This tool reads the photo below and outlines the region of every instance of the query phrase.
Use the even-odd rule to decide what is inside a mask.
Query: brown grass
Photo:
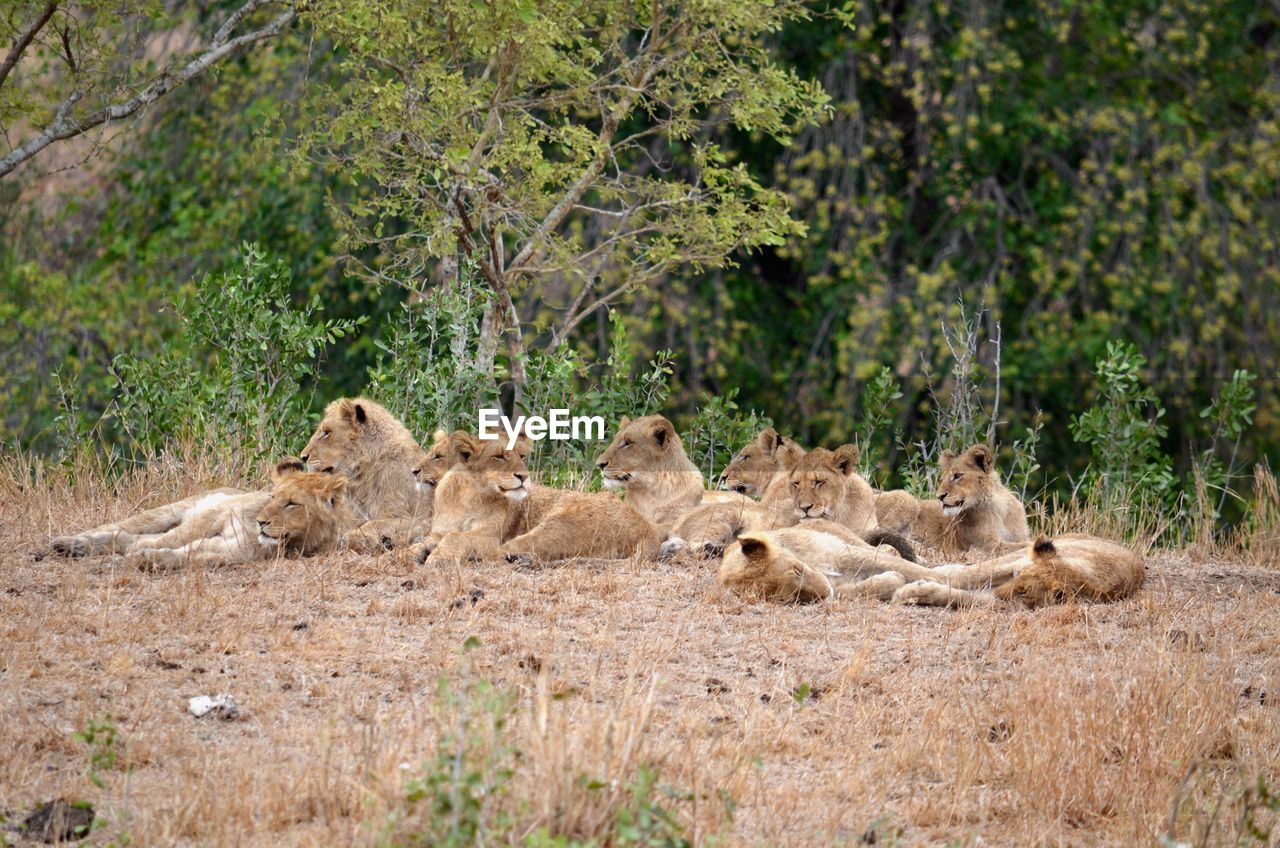
[[[37,559],[54,530],[83,527],[220,482],[218,469],[190,461],[142,468],[107,493],[95,474],[37,467],[10,456],[0,477],[0,801],[9,818],[54,797],[90,800],[103,814],[97,845],[128,832],[135,845],[367,845],[397,839],[425,827],[424,811],[405,804],[405,789],[444,738],[462,736],[479,763],[515,769],[505,794],[485,796],[485,820],[512,819],[499,845],[541,829],[584,839],[610,834],[643,768],[653,767],[676,793],[657,795],[695,844],[798,845],[857,844],[872,831],[880,844],[1093,845],[1152,845],[1172,822],[1177,839],[1210,844],[1235,844],[1242,789],[1261,778],[1280,786],[1280,658],[1280,574],[1236,560],[1163,552],[1153,556],[1145,590],[1124,604],[1025,611],[941,611],[849,601],[806,607],[748,604],[715,589],[713,564],[585,563],[539,571],[513,571],[505,565],[424,568],[395,559],[344,555],[161,577],[125,570],[115,559]],[[72,733],[107,718],[119,732],[121,760],[97,788],[86,777],[90,749]],[[194,718],[185,712],[188,697],[230,692],[243,712],[236,722]],[[461,697],[486,680],[514,701],[505,726],[495,727],[480,698]],[[455,697],[437,695],[442,676]]]

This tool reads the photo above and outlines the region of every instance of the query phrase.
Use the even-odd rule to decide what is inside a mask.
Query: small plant
[[[715,481],[735,450],[750,441],[760,430],[773,425],[770,419],[755,412],[741,413],[736,402],[737,388],[731,388],[722,395],[704,394],[697,412],[688,422],[682,431],[683,442],[688,456],[699,468],[707,480]]]
[[[401,304],[398,319],[388,323],[385,337],[374,342],[381,352],[377,363],[370,369],[368,393],[400,418],[414,433],[424,436],[436,430],[475,429],[479,408],[498,406],[498,387],[486,364],[478,356],[480,325],[488,296],[474,281],[474,269],[465,269],[456,279],[435,288],[421,298]]]
[[[1097,363],[1096,375],[1100,386],[1100,396],[1091,408],[1075,417],[1071,425],[1073,439],[1089,447],[1093,460],[1080,483],[1086,493],[1086,500],[1106,511],[1157,508],[1167,503],[1176,485],[1171,463],[1160,447],[1167,430],[1161,420],[1166,412],[1153,390],[1142,383],[1141,372],[1147,361],[1131,344],[1109,341],[1106,356]]]
[[[1230,381],[1223,383],[1210,405],[1201,411],[1200,416],[1212,429],[1207,445],[1198,458],[1194,471],[1205,487],[1218,494],[1212,516],[1214,521],[1220,518],[1230,495],[1241,500],[1232,487],[1240,472],[1236,465],[1241,439],[1252,422],[1257,405],[1254,390],[1250,384],[1256,377],[1245,370],[1235,370]],[[1225,463],[1221,460],[1220,449],[1230,444],[1230,455]]]
[[[856,437],[860,452],[859,466],[862,474],[875,484],[880,457],[877,445],[893,420],[897,403],[903,396],[891,369],[887,366],[881,368],[874,378],[864,387],[861,398],[861,414]]]
[[[73,733],[72,738],[88,747],[86,776],[92,784],[100,789],[106,788],[105,773],[116,770],[119,753],[118,747],[119,743],[116,727],[108,717],[101,719],[90,719],[83,730]]]

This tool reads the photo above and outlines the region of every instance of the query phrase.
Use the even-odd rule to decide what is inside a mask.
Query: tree
[[[460,258],[476,264],[493,296],[484,316],[478,360],[489,371],[503,336],[517,404],[521,400],[525,323],[531,323],[550,350],[563,343],[586,316],[678,267],[719,266],[733,251],[780,243],[798,230],[780,193],[768,190],[707,138],[724,125],[781,139],[821,115],[826,99],[819,86],[773,63],[766,41],[786,24],[809,14],[794,0],[712,0],[638,3],[627,0],[507,0],[479,4],[466,0],[323,0],[308,13],[315,25],[348,52],[346,83],[328,92],[323,119],[301,153],[324,155],[353,180],[371,180],[378,188],[342,210],[346,249],[378,245],[378,262],[352,264],[371,280],[420,289],[457,273]]]
[[[0,39],[12,44],[0,65],[0,130],[9,151],[0,159],[1,178],[49,146],[132,117],[173,90],[198,77],[242,49],[278,35],[297,17],[293,4],[279,0],[249,0],[229,14],[206,41],[194,35],[191,20],[170,14],[160,2],[127,3],[120,0],[47,0],[40,2],[20,0],[0,15]],[[181,56],[157,71],[152,58],[156,53]],[[237,29],[261,18],[261,24],[236,36]],[[171,54],[174,40],[187,45]]]

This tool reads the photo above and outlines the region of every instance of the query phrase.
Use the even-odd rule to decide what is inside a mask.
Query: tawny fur
[[[937,499],[921,500],[902,490],[884,492],[877,496],[875,506],[880,527],[894,532],[911,533],[933,547],[949,553],[962,553],[972,550],[1001,553],[1020,549],[1030,538],[1024,506],[1002,482],[994,466],[994,453],[986,445],[974,445],[958,456],[949,451],[943,451],[940,464],[940,486]]]
[[[348,479],[350,504],[362,523],[347,542],[356,550],[378,549],[385,544],[403,545],[427,533],[431,523],[433,493],[431,489],[418,490],[413,472],[426,455],[403,424],[384,407],[364,397],[338,399],[327,406],[323,417],[300,456],[312,471],[340,473]]]
[[[623,491],[627,504],[647,520],[658,525],[670,526],[684,513],[703,502],[749,503],[749,499],[733,492],[706,492],[702,475],[685,453],[681,440],[670,421],[661,415],[649,415],[633,420],[623,416],[614,440],[597,460],[605,487]]]
[[[281,553],[307,555],[329,551],[339,544],[341,535],[356,524],[345,498],[346,479],[339,475],[305,472],[299,459],[286,459],[277,465],[271,489],[258,492],[208,493],[136,515],[116,524],[100,527],[60,543],[63,549],[93,548],[97,541],[108,540],[113,549],[126,553],[126,563],[146,570],[172,570],[195,564],[209,566],[237,564],[259,560]],[[127,547],[119,547],[128,538]]]
[[[890,545],[872,546],[843,526],[816,518],[803,526],[771,531],[754,531],[746,533],[726,549],[719,571],[720,585],[750,597],[785,602],[813,602],[837,596],[872,596],[886,600],[910,579],[927,579],[933,575],[929,568],[902,559]]]
[[[440,481],[436,497],[437,511],[431,535],[419,552],[436,560],[494,559],[502,555],[513,559],[551,561],[578,557],[621,558],[636,555],[652,557],[666,535],[663,528],[646,520],[613,494],[564,491],[530,484],[527,468],[530,441],[522,435],[513,450],[507,450],[502,443],[456,432],[449,438],[455,445],[453,465]]]
[[[854,445],[844,445],[833,451],[819,448],[802,455],[786,473],[778,476],[768,485],[761,502],[742,505],[703,506],[683,516],[674,526],[662,553],[666,557],[684,549],[705,555],[716,555],[734,538],[746,531],[779,529],[818,519],[830,521],[863,536],[875,529],[874,494],[869,484],[856,471],[858,451]]]
[[[779,434],[771,427],[764,430],[733,456],[721,475],[722,487],[753,498],[762,498],[770,487],[779,484],[785,489],[786,475],[805,454],[805,450],[793,440]]]
[[[1113,542],[1084,535],[1064,535],[1051,540],[1042,536],[1019,552],[973,566],[952,566],[936,569],[943,574],[942,582],[912,582],[898,590],[893,600],[900,603],[957,607],[990,606],[1002,603],[1018,603],[1032,608],[1075,600],[1104,603],[1121,600],[1134,594],[1142,585],[1145,575],[1143,559],[1130,550]]]

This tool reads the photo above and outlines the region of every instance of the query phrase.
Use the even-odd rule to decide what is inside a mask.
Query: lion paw
[[[903,586],[894,593],[892,599],[893,603],[909,605],[946,605],[950,588],[943,584],[925,580],[917,580]]]
[[[677,536],[673,536],[663,542],[659,549],[658,557],[659,561],[666,563],[671,561],[682,551],[687,547],[687,542],[683,539]]]
[[[78,558],[86,556],[89,551],[88,543],[84,538],[77,536],[60,536],[51,540],[50,546],[55,553],[65,556]]]
[[[518,569],[531,569],[535,563],[532,555],[527,553],[520,553],[512,552],[504,555],[504,561]]]

